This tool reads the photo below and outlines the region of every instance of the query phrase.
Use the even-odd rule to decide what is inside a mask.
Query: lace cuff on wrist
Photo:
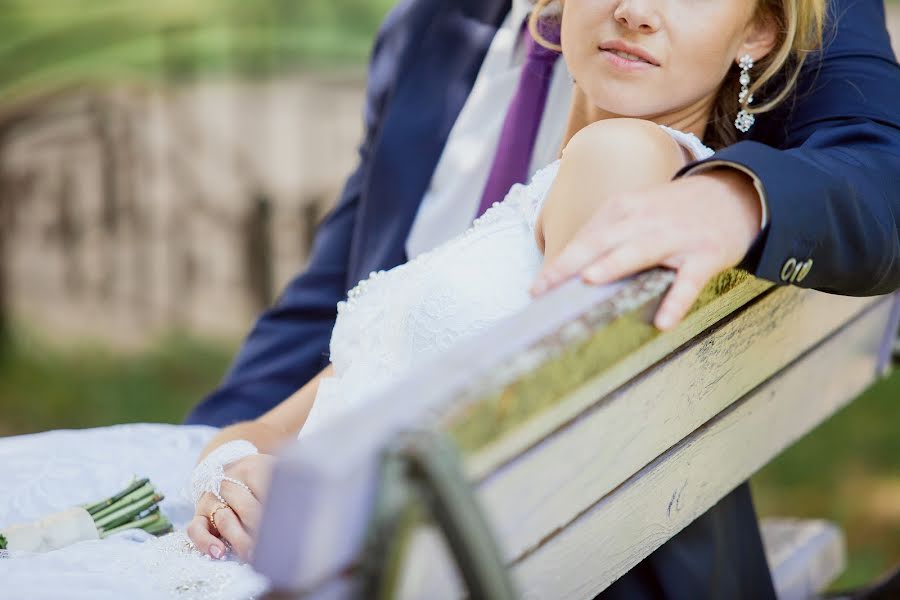
[[[225,477],[224,467],[240,459],[251,455],[258,454],[258,449],[250,442],[246,440],[234,440],[221,445],[207,456],[194,468],[190,484],[190,491],[191,498],[195,505],[204,492],[213,493],[221,502],[220,489],[221,480]]]

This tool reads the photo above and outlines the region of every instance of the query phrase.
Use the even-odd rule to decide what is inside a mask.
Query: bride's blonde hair
[[[781,73],[785,74],[784,83],[779,91],[767,90],[773,96],[763,103],[745,108],[749,113],[760,114],[770,111],[787,98],[794,90],[806,56],[822,47],[826,5],[826,0],[756,0],[755,19],[772,19],[777,29],[776,45],[769,54],[754,65],[750,94],[759,97],[761,90]],[[734,64],[719,89],[704,139],[705,143],[714,148],[724,147],[737,141],[737,131],[734,125],[735,116],[742,107],[738,99],[740,88],[739,78],[740,68]],[[560,4],[559,0],[537,0],[529,18],[528,25],[531,34],[540,45],[561,53],[561,46],[548,41],[539,32],[538,23],[550,6]]]

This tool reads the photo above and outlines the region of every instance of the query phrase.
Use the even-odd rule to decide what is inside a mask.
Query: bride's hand
[[[255,454],[236,461],[225,467],[225,475],[245,484],[248,489],[225,479],[221,482],[220,493],[228,505],[224,507],[214,495],[208,492],[203,494],[197,503],[194,517],[188,526],[187,533],[196,548],[201,552],[217,559],[226,555],[226,543],[232,547],[241,560],[249,560],[255,541],[262,512],[262,503],[268,488],[275,457],[267,454]],[[210,518],[215,510],[214,525]]]

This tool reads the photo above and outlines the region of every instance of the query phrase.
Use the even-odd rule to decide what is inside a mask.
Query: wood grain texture
[[[750,305],[733,318],[711,329],[627,385],[607,395],[609,384],[602,376],[584,385],[559,404],[591,408],[563,427],[554,429],[555,423],[536,418],[533,430],[545,432],[545,439],[484,479],[479,486],[480,497],[510,561],[526,554],[636,472],[865,309],[881,300],[833,296],[797,288],[782,288]],[[482,473],[485,464],[475,457],[473,473]]]
[[[526,598],[589,598],[602,590],[714,504],[731,489],[866,388],[874,380],[878,348],[891,305],[882,301],[822,344],[711,421],[637,473],[530,554],[515,563],[514,570]]]
[[[828,587],[846,567],[846,541],[840,529],[832,523],[820,520],[803,520],[783,518],[766,518],[761,521],[760,529],[778,600],[807,600]],[[418,527],[411,537],[406,556],[407,561],[416,556],[427,556],[431,565],[442,565],[442,567],[430,570],[407,568],[403,570],[402,578],[393,596],[402,600],[416,600],[426,596],[432,600],[464,598],[462,582],[457,571],[450,566],[451,557],[441,534],[433,526]]]

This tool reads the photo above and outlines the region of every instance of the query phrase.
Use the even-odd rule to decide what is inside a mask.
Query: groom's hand
[[[254,546],[262,511],[262,503],[269,485],[271,473],[275,458],[270,454],[255,454],[243,458],[225,467],[225,475],[245,484],[246,488],[230,481],[222,480],[219,492],[228,505],[224,507],[213,494],[207,492],[202,495],[197,504],[194,517],[187,527],[187,533],[195,547],[201,552],[217,559],[224,558],[227,550],[226,544],[232,548],[241,560],[249,560]],[[214,510],[214,524],[211,518]]]
[[[682,320],[708,281],[717,274],[740,263],[758,234],[761,217],[760,199],[750,177],[734,169],[723,168],[655,186],[639,192],[624,194],[606,200],[556,258],[545,264],[532,289],[533,295],[539,295],[576,275],[591,284],[602,284],[618,280],[652,267],[661,266],[676,270],[677,276],[655,317],[654,324],[664,330],[672,328]]]

